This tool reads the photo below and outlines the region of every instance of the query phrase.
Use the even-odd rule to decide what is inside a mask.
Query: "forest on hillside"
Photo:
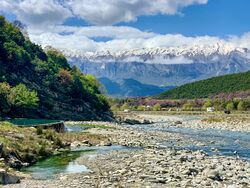
[[[51,48],[45,52],[41,47],[31,42],[27,36],[22,34],[22,31],[16,26],[6,21],[4,17],[0,15],[0,103],[0,117],[20,117],[57,119],[88,120],[108,119],[112,116],[106,98],[101,94],[100,90],[101,84],[91,75],[83,75],[77,67],[70,67],[65,57],[55,49]]]
[[[224,93],[233,93],[242,91],[246,91],[250,89],[250,71],[247,72],[227,75],[212,78],[195,82],[186,84],[182,86],[175,88],[169,91],[164,92],[156,97],[156,98],[163,99],[195,99],[212,97],[219,94]]]

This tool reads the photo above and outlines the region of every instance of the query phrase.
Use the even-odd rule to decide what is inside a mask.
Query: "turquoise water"
[[[91,172],[91,169],[89,169],[78,161],[84,156],[95,157],[100,154],[103,154],[111,151],[120,150],[127,150],[131,148],[129,148],[124,146],[114,145],[113,146],[89,147],[81,147],[72,151],[63,153],[63,154],[53,156],[47,159],[41,160],[39,161],[35,164],[29,167],[22,169],[22,171],[30,173],[34,179],[50,179],[55,177],[55,175],[59,174],[78,173]]]
[[[78,163],[77,160],[83,153],[83,152],[76,151],[74,152],[69,152],[58,155],[53,156],[47,159],[41,160],[37,162],[37,163],[30,167],[24,168],[23,171],[31,173],[32,177],[35,179],[48,179],[53,178],[55,174],[64,173],[74,173],[89,172],[90,170],[85,166]],[[94,151],[83,151],[86,153],[92,152]]]
[[[31,119],[19,118],[21,119],[17,119],[7,120],[11,123],[15,125],[21,126],[25,126],[40,125],[44,124],[57,123],[62,122],[58,120],[54,120],[40,119]]]

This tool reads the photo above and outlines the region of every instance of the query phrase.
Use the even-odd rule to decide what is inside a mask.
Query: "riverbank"
[[[210,129],[208,128],[214,129],[234,131],[237,131],[250,132],[250,114],[248,113],[239,113],[225,114],[222,112],[214,112],[210,113],[204,112],[183,112],[185,113],[180,112],[176,113],[170,112],[142,112],[144,113],[138,112],[132,112],[134,118],[143,120],[144,119],[146,119],[153,122],[180,122],[176,124],[174,124],[178,127],[182,127],[200,129]],[[124,114],[123,112],[123,116],[125,117],[131,114]],[[171,123],[168,125],[173,126]]]
[[[77,161],[88,167],[93,172],[70,174],[59,174],[54,180],[34,180],[27,178],[23,180],[20,185],[8,185],[3,187],[27,187],[31,188],[44,187],[48,188],[57,187],[148,187],[222,187],[235,188],[240,187],[244,188],[250,187],[250,163],[240,158],[236,157],[220,156],[215,154],[210,156],[205,152],[200,150],[196,151],[187,150],[183,149],[177,150],[173,147],[163,147],[162,142],[167,141],[175,146],[181,146],[186,144],[187,140],[187,136],[177,133],[169,132],[165,132],[158,130],[152,130],[148,131],[144,129],[139,129],[125,125],[111,124],[112,128],[105,129],[99,128],[93,128],[85,130],[89,133],[102,136],[108,138],[111,144],[116,144],[134,148],[134,149],[122,151],[115,151],[95,156],[89,155],[82,155]],[[170,116],[162,118],[162,121],[168,121],[168,123],[163,123],[162,126],[187,126],[195,121],[203,123],[202,119],[192,119],[193,116],[188,120],[180,116]],[[152,116],[144,115],[143,117],[149,120],[161,120],[159,116]],[[197,145],[202,145],[203,143],[194,139],[188,138],[188,142]],[[217,124],[207,122],[209,127]],[[227,129],[228,131],[231,127],[231,124]]]

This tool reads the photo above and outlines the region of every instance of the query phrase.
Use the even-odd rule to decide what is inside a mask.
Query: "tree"
[[[153,107],[153,111],[160,111],[161,109],[161,105],[157,103],[157,105],[156,103]]]
[[[7,101],[7,96],[9,95],[10,91],[10,85],[8,83],[4,82],[5,83],[0,83],[0,113],[4,113],[8,111],[9,111],[10,107]]]
[[[129,109],[128,103],[124,103],[121,107],[121,110]]]
[[[247,103],[244,101],[240,101],[237,106],[237,110],[243,111],[247,110]]]
[[[183,106],[183,109],[186,110],[192,110],[193,106],[189,101],[187,104],[186,102]]]
[[[61,83],[62,84],[67,85],[67,86],[73,83],[73,78],[69,71],[64,69],[60,69],[58,75],[59,79]]]
[[[138,111],[144,111],[145,110],[145,106],[141,105],[140,104],[137,108]]]
[[[27,87],[23,84],[20,84],[15,87],[11,88],[10,93],[7,98],[10,105],[11,105],[17,108],[26,109],[33,108],[38,106],[39,99],[36,91],[29,91]]]
[[[208,100],[204,103],[203,107],[205,108],[212,107],[213,106],[211,101],[209,100]]]
[[[234,108],[234,103],[233,102],[229,102],[228,104],[227,102],[226,109],[229,110],[233,110]]]

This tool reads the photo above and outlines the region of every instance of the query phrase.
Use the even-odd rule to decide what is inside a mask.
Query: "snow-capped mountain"
[[[135,57],[139,57],[143,60],[147,60],[147,58],[153,58],[161,56],[166,58],[167,57],[177,57],[182,56],[189,57],[193,57],[198,55],[201,56],[222,55],[228,55],[233,52],[236,52],[244,54],[248,51],[248,49],[242,48],[236,48],[233,46],[234,45],[217,43],[217,44],[209,46],[200,46],[184,47],[186,46],[178,47],[161,47],[163,48],[157,47],[159,48],[136,49],[120,51],[108,51],[90,52],[86,52],[79,50],[62,50],[62,51],[67,57],[72,58],[77,58],[85,60],[93,61],[104,60],[123,60],[127,58]]]
[[[207,78],[226,74],[242,72],[250,70],[250,50],[243,48],[236,48],[232,45],[218,43],[214,45],[202,46],[195,46],[189,47],[185,46],[179,47],[167,47],[143,49],[136,49],[120,51],[85,52],[79,51],[62,50],[72,65],[78,66],[84,73],[93,74],[99,78],[107,78],[115,82],[126,79],[133,79],[142,83],[143,84],[148,84],[160,86],[167,86],[180,85],[186,83]]]

